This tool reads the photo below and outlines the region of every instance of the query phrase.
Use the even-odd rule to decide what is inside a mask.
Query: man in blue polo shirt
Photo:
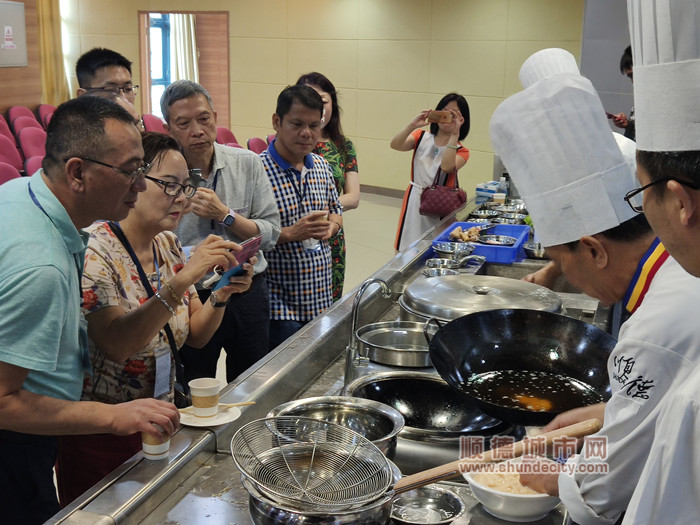
[[[116,405],[79,401],[85,372],[89,369],[86,322],[81,313],[81,279],[87,235],[79,230],[98,219],[123,220],[146,187],[141,138],[130,114],[113,102],[95,97],[80,97],[58,106],[47,131],[46,154],[42,169],[33,175],[6,183],[0,192],[0,213],[4,231],[0,238],[0,506],[3,523],[18,524],[43,523],[59,510],[53,478],[58,435],[96,433],[130,434],[143,431],[161,438],[161,433],[153,424],[160,425],[169,436],[179,425],[179,415],[174,405],[153,399],[144,399]]]
[[[282,91],[278,98],[272,125],[278,135],[261,157],[271,183],[280,214],[281,232],[276,247],[268,253],[270,298],[270,349],[274,348],[313,318],[332,305],[331,256],[328,241],[342,226],[342,209],[329,165],[321,156],[311,153],[320,136],[323,102],[315,90],[307,86],[289,86]]]

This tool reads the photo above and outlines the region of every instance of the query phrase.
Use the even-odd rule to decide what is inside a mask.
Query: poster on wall
[[[0,1],[0,28],[2,31],[2,39],[0,42],[0,67],[19,67],[28,65],[27,53],[25,15],[24,4],[20,2],[6,1]]]

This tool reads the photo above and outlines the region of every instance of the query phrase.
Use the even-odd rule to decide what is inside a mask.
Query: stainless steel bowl
[[[523,244],[523,248],[528,258],[535,259],[546,259],[545,249],[540,243],[536,242],[527,242]]]
[[[517,203],[511,203],[513,202],[507,204],[494,207],[493,209],[503,213],[510,213],[527,214],[527,210],[523,202]]]
[[[510,246],[514,245],[517,241],[516,237],[501,235],[480,235],[480,242],[484,244],[506,246]]]
[[[519,220],[524,221],[527,216],[528,215],[517,213],[504,213],[500,216],[501,218]]]
[[[394,501],[392,509],[392,519],[395,523],[407,525],[422,524],[445,525],[451,523],[464,513],[465,505],[462,499],[453,492],[436,486],[428,486],[415,489],[399,495]]]
[[[475,210],[470,213],[470,217],[483,218],[491,218],[499,216],[501,212],[495,210],[489,209],[478,209],[480,210]]]
[[[498,217],[493,219],[493,222],[500,224],[518,225],[523,224],[524,224],[524,221],[517,219],[512,219],[500,217]]]
[[[433,250],[440,258],[459,258],[470,254],[475,248],[474,244],[467,242],[451,242],[447,241],[445,242],[440,242],[433,245]]]
[[[270,411],[266,417],[291,416],[304,417],[326,421],[349,428],[368,439],[382,451],[387,458],[391,459],[395,455],[397,437],[404,425],[404,419],[399,411],[380,402],[367,399],[339,396],[321,396],[296,400],[282,404]]]
[[[428,341],[425,336],[424,329],[431,337],[438,330],[434,324],[427,325],[423,323],[407,321],[388,321],[366,325],[358,329],[355,334],[360,355],[367,357],[373,362],[392,366],[417,368],[430,366]]]

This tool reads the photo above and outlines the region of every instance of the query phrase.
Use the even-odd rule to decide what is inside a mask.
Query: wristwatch
[[[213,307],[220,308],[220,307],[224,307],[228,304],[228,300],[226,301],[219,302],[217,297],[216,292],[212,292],[209,297],[209,300]]]
[[[235,221],[236,220],[235,213],[232,209],[229,209],[228,212],[224,218],[220,223],[222,225],[226,227],[230,227]]]

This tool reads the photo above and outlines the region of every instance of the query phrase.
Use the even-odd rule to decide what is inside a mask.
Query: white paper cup
[[[315,251],[320,249],[320,241],[314,238],[310,238],[302,241],[303,248],[308,251]],[[325,212],[325,214],[321,214],[318,209],[317,211],[312,211],[305,215],[316,215],[314,222],[321,220],[328,221],[328,212],[324,210],[319,210]]]
[[[168,457],[170,446],[170,438],[166,436],[165,440],[160,440],[142,431],[142,444],[143,454],[146,459],[156,460]],[[160,425],[154,424],[155,427],[160,431],[164,433],[164,429]]]
[[[213,417],[218,414],[219,394],[221,388],[221,384],[219,380],[215,378],[199,378],[193,380],[188,383],[192,399],[192,411],[194,416],[204,418]]]

